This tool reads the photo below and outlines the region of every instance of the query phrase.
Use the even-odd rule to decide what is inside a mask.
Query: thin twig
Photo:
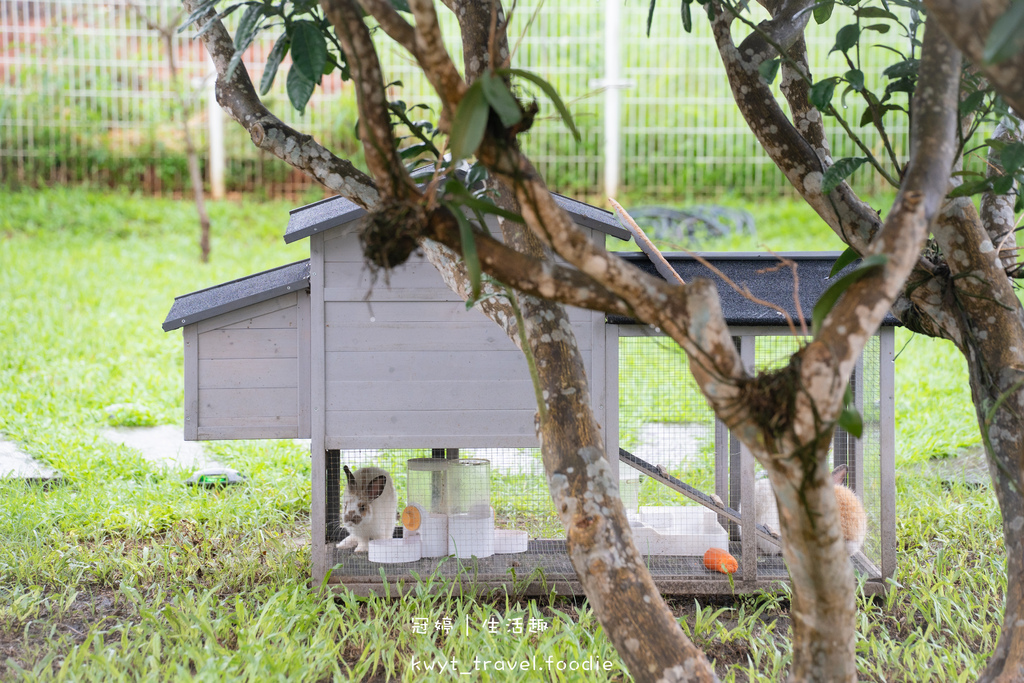
[[[669,264],[666,258],[646,236],[636,223],[614,199],[609,197],[609,201],[620,215],[624,217],[627,227],[637,240],[639,245],[646,255],[651,259],[659,273],[667,280],[675,278],[681,286],[685,284],[680,276]],[[746,285],[740,286],[701,255],[681,247],[684,253],[692,257],[715,274],[738,293],[752,302],[775,310],[783,315],[793,335],[797,336],[796,326],[790,314],[780,306],[759,298],[752,294]],[[806,325],[801,314],[802,328],[806,336]]]
[[[776,257],[780,262],[780,267],[787,267],[791,270],[793,281],[793,299],[797,316],[800,321],[801,332],[805,336],[809,335],[806,324],[806,319],[803,313],[799,292],[799,279],[796,262],[783,256],[777,254],[765,245],[761,246],[770,254]],[[757,272],[767,272],[767,270]]]

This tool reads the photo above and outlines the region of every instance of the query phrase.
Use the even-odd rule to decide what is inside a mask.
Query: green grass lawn
[[[218,459],[249,474],[248,485],[222,491],[192,490],[181,485],[188,472],[153,468],[133,452],[100,438],[110,403],[134,403],[140,410],[119,419],[126,424],[179,424],[182,420],[182,352],[180,335],[159,329],[174,296],[303,258],[307,244],[285,245],[281,238],[289,204],[213,202],[213,261],[199,265],[194,210],[188,203],[114,194],[49,190],[0,194],[0,436],[66,474],[67,484],[47,489],[0,483],[0,680],[271,679],[441,680],[449,676],[413,664],[457,659],[465,671],[474,661],[537,659],[545,680],[576,680],[576,675],[544,669],[544,662],[609,661],[613,670],[595,677],[621,681],[620,662],[584,600],[565,598],[526,601],[513,594],[477,597],[423,589],[401,600],[320,597],[309,583],[310,468],[308,454],[289,441],[225,442],[208,445]],[[951,344],[897,334],[898,538],[900,553],[897,583],[882,602],[862,600],[857,650],[863,680],[971,680],[980,672],[999,632],[1005,561],[995,500],[988,487],[944,486],[917,465],[978,443],[964,364]],[[776,681],[788,663],[788,602],[785,595],[712,601],[672,600],[685,630],[717,661],[724,679]],[[752,204],[726,198],[755,212],[759,236],[720,242],[722,249],[837,249],[841,246],[807,208],[785,199]]]

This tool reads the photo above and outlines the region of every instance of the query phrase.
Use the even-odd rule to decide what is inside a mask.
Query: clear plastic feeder
[[[465,558],[473,556],[488,557],[494,553],[494,519],[490,504],[490,461],[483,459],[463,459],[453,460],[429,458],[409,459],[407,467],[407,487],[408,504],[420,512],[420,533],[424,557],[437,557],[450,554]]]

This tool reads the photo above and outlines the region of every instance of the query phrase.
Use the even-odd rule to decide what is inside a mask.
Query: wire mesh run
[[[499,577],[503,580],[542,575],[550,580],[575,576],[565,551],[564,530],[553,508],[539,449],[517,448],[446,449],[442,448],[327,451],[326,537],[334,579],[349,581],[362,579],[397,578],[437,574],[450,577],[468,572],[476,576]],[[360,468],[380,467],[390,475],[398,504],[389,517],[398,519],[388,544],[371,542],[366,552],[346,547],[346,539],[363,533],[347,514],[345,465],[358,481]]]
[[[689,373],[686,356],[672,341],[660,336],[620,336],[620,442],[625,450],[669,477],[642,475],[624,464],[620,468],[622,496],[634,522],[634,534],[642,552],[684,556],[702,555],[709,548],[720,547],[738,558],[738,578],[742,578],[742,533],[756,533],[700,504],[699,497],[718,492],[726,506],[742,514],[741,445],[717,420]],[[864,418],[864,430],[860,440],[837,428],[829,456],[834,466],[847,465],[846,484],[856,493],[867,515],[867,534],[863,547],[853,557],[855,568],[871,577],[879,577],[881,522],[879,339],[872,337],[851,380],[854,399]],[[753,342],[753,367],[758,372],[781,368],[805,340],[786,335],[767,334],[747,338]],[[771,485],[757,466],[752,489],[756,523],[778,533],[780,525]],[[783,578],[787,577],[778,544],[759,534],[756,541],[756,579]],[[680,488],[696,489],[697,495],[681,493]]]
[[[519,582],[574,582],[576,576],[567,555],[562,525],[554,511],[539,450],[501,448],[458,449],[426,448],[327,451],[326,544],[332,582],[369,585],[434,576],[497,585]],[[766,479],[750,479],[757,525],[748,529],[726,514],[743,513],[740,445],[716,419],[689,372],[685,355],[673,342],[661,336],[623,336],[619,338],[619,402],[620,446],[632,455],[620,462],[620,492],[629,517],[635,542],[655,580],[680,592],[734,591],[723,575],[704,566],[704,553],[713,547],[728,551],[737,563],[734,578],[747,590],[786,580],[787,572],[777,546],[759,528],[763,524],[778,532],[778,517],[765,516],[765,497],[772,495]],[[835,464],[848,466],[846,482],[862,502],[867,514],[867,537],[862,549],[852,556],[855,568],[870,578],[880,577],[882,512],[880,349],[878,337],[871,339],[853,377],[854,399],[864,418],[864,431],[861,440],[837,430],[829,456]],[[384,514],[388,531],[369,541],[369,548],[353,547],[366,532],[354,525],[346,502],[347,466],[356,481],[365,468],[382,468],[395,492]],[[745,349],[753,342],[753,364],[757,371],[779,368],[803,340],[784,335],[746,336]],[[716,491],[733,513],[708,508],[706,495]],[[753,536],[754,562],[744,567],[744,533]],[[642,471],[628,465],[630,458]]]

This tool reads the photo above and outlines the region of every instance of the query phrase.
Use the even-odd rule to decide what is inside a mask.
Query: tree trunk
[[[986,434],[986,452],[993,484],[1002,515],[1002,524],[1007,557],[1007,582],[1003,623],[998,643],[986,668],[978,680],[984,683],[1024,683],[1024,497],[1021,492],[1024,467],[1024,422],[1020,410],[1024,405],[1024,391],[1021,387],[1024,375],[1019,366],[1011,372],[1003,373],[1013,383],[1004,389],[990,384],[990,377],[978,353],[967,353],[973,399],[976,405],[979,423]],[[995,405],[1000,406],[993,415],[989,413]]]

